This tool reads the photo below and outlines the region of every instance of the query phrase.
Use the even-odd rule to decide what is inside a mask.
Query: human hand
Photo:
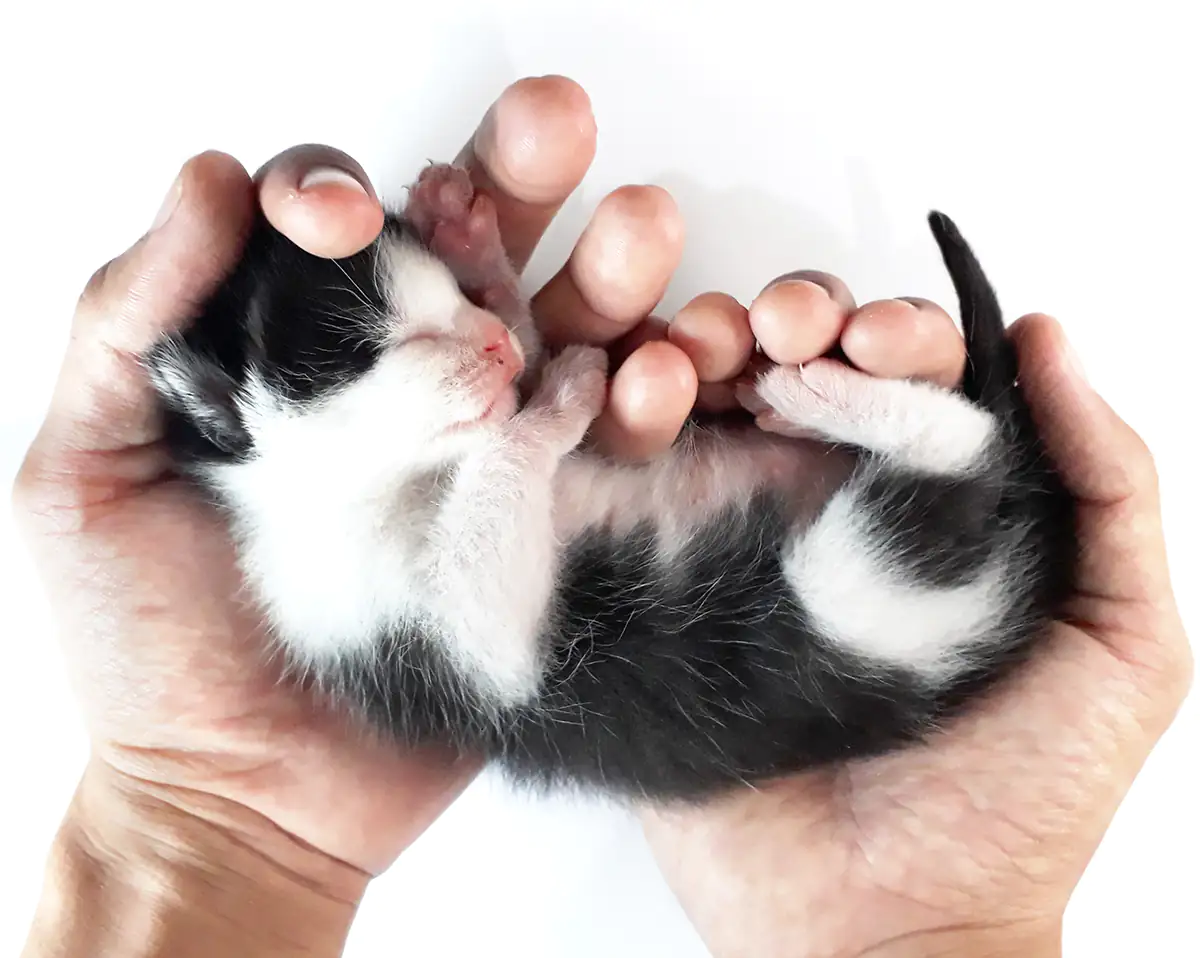
[[[475,762],[432,748],[406,754],[370,738],[290,685],[263,653],[267,646],[257,615],[237,600],[240,585],[224,521],[169,470],[152,395],[137,358],[167,327],[183,322],[233,265],[256,204],[292,240],[317,255],[348,256],[373,241],[383,216],[361,167],[337,150],[297,147],[275,158],[252,180],[236,161],[222,154],[204,153],[185,164],[154,229],[93,277],[79,302],[70,344],[47,418],[23,465],[14,495],[52,602],[93,743],[93,756],[65,829],[110,856],[137,855],[146,874],[153,870],[145,858],[186,853],[207,874],[230,863],[206,856],[213,849],[250,868],[233,848],[247,848],[294,884],[316,887],[346,920],[369,877],[382,871],[453,799],[476,771]],[[545,78],[518,82],[499,99],[460,158],[497,206],[503,237],[515,263],[522,267],[560,205],[583,177],[594,153],[595,129],[586,95],[566,79]],[[682,232],[674,206],[662,190],[627,186],[602,203],[570,261],[534,301],[548,328],[576,327],[599,339],[614,339],[643,318],[659,297],[679,257]],[[687,359],[680,353],[644,370],[651,391]]]
[[[1143,443],[1084,381],[1058,324],[1035,314],[1015,323],[1011,332],[1019,353],[1021,379],[1048,450],[1075,499],[1082,560],[1073,595],[1033,661],[927,744],[866,761],[778,781],[698,807],[647,809],[644,827],[665,875],[715,956],[897,956],[1058,954],[1066,902],[1148,752],[1174,717],[1191,681],[1191,657],[1168,577],[1153,459]],[[819,276],[833,297],[808,287],[768,289],[750,309],[749,323],[726,303],[721,335],[703,344],[735,369],[742,361],[728,330],[751,325],[768,356],[779,362],[801,362],[837,346],[848,361],[876,375],[957,382],[963,369],[962,344],[943,310],[925,301],[875,303],[856,311],[844,285]]]

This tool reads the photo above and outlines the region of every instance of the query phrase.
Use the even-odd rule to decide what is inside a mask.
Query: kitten
[[[190,326],[160,342],[146,358],[178,463],[227,510],[245,577],[288,657],[340,701],[403,743],[435,739],[482,752],[525,783],[574,786],[660,799],[701,797],[726,787],[894,748],[916,739],[1001,675],[1032,646],[1070,578],[1074,553],[1072,505],[1044,457],[1016,380],[1016,363],[992,288],[951,220],[933,213],[930,223],[960,298],[969,363],[962,390],[870,377],[831,360],[768,369],[738,391],[754,422],[691,423],[673,449],[650,463],[622,464],[587,450],[582,441],[605,402],[607,358],[598,348],[574,346],[547,358],[500,242],[494,209],[458,168],[432,165],[419,177],[404,213],[388,216],[380,239],[362,253],[337,261],[309,256],[260,219],[239,265]]]

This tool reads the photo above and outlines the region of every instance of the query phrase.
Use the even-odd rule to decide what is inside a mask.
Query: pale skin
[[[232,265],[255,202],[291,239],[318,255],[348,256],[374,239],[382,214],[360,166],[338,151],[310,145],[283,153],[252,178],[231,158],[210,152],[186,163],[156,227],[94,277],[81,297],[54,402],[17,481],[17,509],[59,615],[61,635],[93,740],[93,755],[54,847],[26,955],[337,955],[364,889],[450,804],[478,770],[475,762],[432,750],[402,755],[365,738],[291,688],[261,659],[255,621],[232,598],[238,583],[222,524],[166,472],[149,388],[131,357],[190,310]],[[670,883],[715,956],[1056,955],[1065,903],[1125,792],[1190,686],[1191,658],[1166,569],[1153,460],[1142,442],[1085,383],[1054,320],[1029,315],[1013,327],[1024,381],[1050,452],[1076,496],[1084,557],[1076,593],[1035,664],[928,746],[850,768],[793,778],[690,811],[644,810],[647,834]],[[956,383],[963,369],[962,343],[946,311],[923,300],[890,300],[859,307],[839,279],[817,272],[788,274],[746,308],[718,292],[694,300],[669,326],[649,316],[679,260],[684,235],[680,214],[665,191],[630,185],[602,202],[564,269],[534,298],[535,313],[549,340],[611,345],[615,371],[596,439],[613,455],[644,458],[668,447],[693,404],[721,407],[756,339],[776,362],[803,362],[832,350],[872,375]],[[506,245],[519,269],[591,161],[596,131],[586,94],[563,77],[522,81],[505,91],[460,157],[497,206]]]

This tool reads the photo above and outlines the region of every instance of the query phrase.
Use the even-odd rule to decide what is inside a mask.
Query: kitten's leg
[[[601,349],[572,346],[549,363],[529,404],[487,437],[487,447],[464,458],[441,506],[429,541],[428,572],[435,596],[435,607],[460,668],[469,674],[486,697],[500,705],[516,704],[535,695],[544,665],[539,644],[554,591],[560,553],[554,530],[553,478],[559,464],[581,441],[605,401],[607,357]]]
[[[829,359],[818,359],[802,367],[774,366],[761,374],[753,385],[738,386],[738,400],[756,416],[759,426],[767,431],[854,446],[880,456],[895,465],[939,475],[957,475],[976,467],[996,435],[995,417],[958,393],[917,381],[880,379]]]
[[[405,215],[431,250],[448,265],[465,294],[478,305],[493,312],[514,331],[530,322],[528,304],[519,287],[519,279],[502,244],[494,203],[486,196],[476,193],[468,173],[462,168],[444,164],[427,166],[411,188]]]
[[[918,382],[879,379],[830,360],[817,360],[801,368],[777,366],[760,375],[752,387],[739,387],[739,398],[766,430],[849,445],[864,453],[854,472],[811,525],[796,532],[783,557],[785,575],[819,632],[834,646],[868,659],[912,669],[935,682],[944,681],[969,664],[974,650],[990,648],[999,638],[1014,591],[1006,587],[1023,531],[1003,518],[1007,476],[1001,431],[995,418],[960,394]]]

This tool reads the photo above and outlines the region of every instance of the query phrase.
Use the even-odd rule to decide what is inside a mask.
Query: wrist
[[[133,780],[94,760],[86,771],[54,843],[47,868],[44,889],[25,954],[29,958],[45,958],[81,954],[104,954],[116,958],[234,954],[250,956],[339,956],[369,876],[308,847],[241,806],[221,799]]]

